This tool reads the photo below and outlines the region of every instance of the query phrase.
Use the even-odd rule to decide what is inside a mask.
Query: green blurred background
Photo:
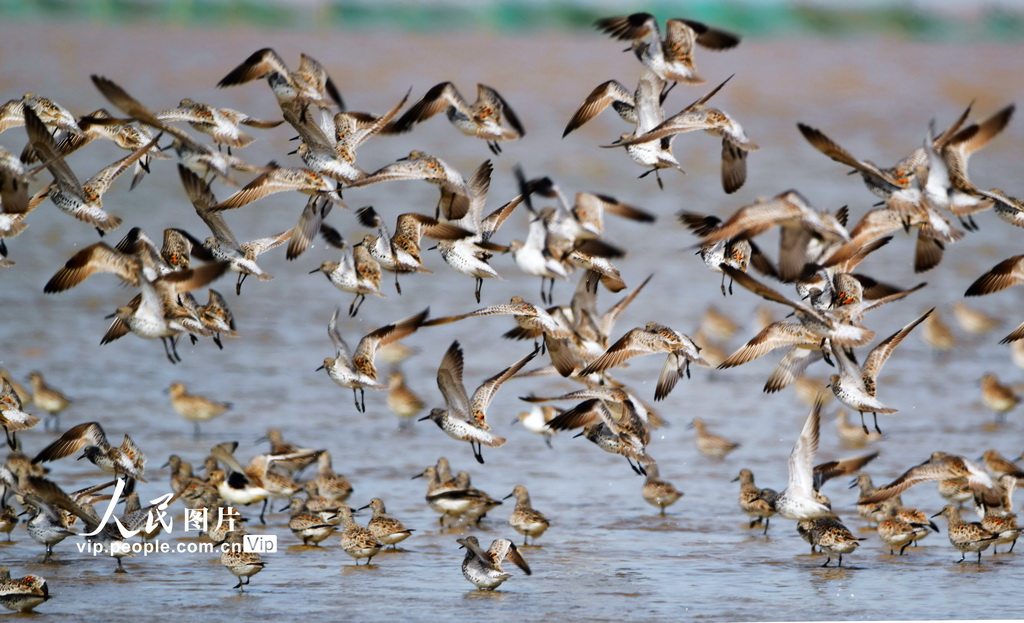
[[[588,29],[597,17],[640,11],[650,12],[663,19],[680,15],[743,32],[746,37],[779,37],[794,33],[812,33],[827,37],[864,35],[959,42],[1024,40],[1024,0],[925,0],[894,2],[871,0],[809,0],[801,3],[772,0],[699,0],[691,2],[643,2],[507,0],[492,2],[461,0],[422,2],[383,0],[0,0],[0,19],[5,21],[76,20],[128,23],[156,23],[214,27],[247,25],[259,28],[326,29],[352,30],[383,27],[392,30],[427,31],[467,28],[510,32],[541,29],[575,30]]]

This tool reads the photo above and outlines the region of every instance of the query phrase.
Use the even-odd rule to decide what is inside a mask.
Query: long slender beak
[[[431,417],[432,416],[429,415],[425,416],[420,418],[419,417],[417,421],[423,421],[431,419]]]
[[[736,477],[729,482],[735,482],[739,481],[740,477],[738,476]]]
[[[584,432],[581,432],[573,436],[573,438],[577,438],[583,436],[584,434]]]
[[[413,476],[411,479],[417,479],[425,476],[425,472],[422,472],[418,474]]]
[[[370,507],[370,504],[367,504],[363,506],[358,508],[355,512],[357,512],[365,509]]]
[[[503,500],[508,499],[514,496],[514,492],[509,494],[503,498],[502,498]]]
[[[313,274],[319,272],[320,272],[321,269],[320,268],[316,268],[316,269],[309,271],[308,275],[309,274]]]
[[[315,371],[319,371],[325,369],[325,365],[322,364],[322,365],[318,367]]]
[[[930,518],[934,518],[939,516],[943,514],[943,511],[939,511],[941,512],[935,514],[935,515],[930,516]]]

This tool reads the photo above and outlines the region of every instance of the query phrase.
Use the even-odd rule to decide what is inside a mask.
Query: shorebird
[[[89,497],[97,491],[112,485],[114,481],[84,489],[69,495],[53,482],[41,477],[29,476],[22,492],[27,502],[37,508],[36,515],[29,523],[29,533],[37,540],[47,544],[47,554],[43,562],[48,561],[53,544],[60,541],[79,518],[84,522],[87,532],[75,535],[84,536],[89,544],[117,559],[116,573],[124,573],[122,558],[132,555],[129,548],[125,546],[125,538],[120,529],[109,523],[104,523],[94,510]],[[116,490],[121,491],[120,480]]]
[[[635,126],[638,121],[637,116],[636,101],[633,93],[626,89],[626,87],[616,80],[609,80],[594,88],[570,119],[563,133],[563,138],[600,114],[610,106],[616,111],[623,120]]]
[[[798,530],[811,543],[812,548],[817,547],[828,556],[822,567],[827,567],[831,559],[831,554],[838,554],[838,560],[837,567],[841,567],[843,554],[847,554],[855,550],[864,538],[855,536],[845,527],[833,513],[822,517],[800,520]]]
[[[650,441],[652,428],[661,421],[631,394],[623,389],[604,387],[595,387],[552,398],[527,397],[522,399],[532,402],[547,400],[582,399],[583,401],[552,419],[547,426],[553,430],[569,430],[582,427],[583,431],[575,436],[584,436],[607,452],[624,456],[635,473],[646,476],[645,466],[655,462],[645,448]]]
[[[262,559],[259,553],[243,551],[243,541],[245,533],[237,529],[228,532],[224,539],[214,544],[221,546],[220,563],[238,578],[238,583],[231,588],[242,590],[250,584],[251,577],[262,571],[266,564]]]
[[[3,427],[8,444],[12,450],[17,448],[15,433],[32,428],[39,423],[39,418],[27,413],[22,410],[22,403],[13,385],[4,378],[0,378],[0,426]]]
[[[318,473],[313,482],[319,495],[334,502],[343,502],[351,495],[353,488],[347,477],[334,471],[332,465],[331,454],[325,450],[320,450],[317,457]]]
[[[821,407],[820,403],[812,407],[789,458],[789,475],[787,488],[769,501],[778,514],[785,518],[799,521],[817,519],[831,514],[831,510],[816,499],[813,477],[812,463],[818,446],[820,425]]]
[[[0,106],[0,132],[25,124],[25,110],[31,110],[47,126],[52,127],[54,134],[59,130],[75,134],[82,134],[81,130],[77,124],[74,115],[66,108],[50,98],[29,92],[24,94],[21,98],[9,100]]]
[[[439,240],[453,240],[472,236],[473,232],[461,228],[451,223],[438,220],[415,212],[405,213],[398,216],[394,235],[391,235],[383,220],[370,205],[355,212],[362,225],[377,229],[378,235],[366,234],[360,244],[367,248],[371,255],[379,264],[381,268],[395,273],[395,284],[397,292],[401,295],[401,288],[398,281],[398,274],[409,272],[431,272],[422,265],[420,241],[424,235]]]
[[[935,310],[932,308],[874,347],[868,355],[863,366],[858,366],[842,348],[835,351],[841,374],[831,374],[830,379],[830,386],[839,401],[860,413],[864,430],[868,432],[862,416],[866,412],[871,412],[874,416],[874,429],[881,435],[877,422],[877,413],[890,414],[898,411],[883,404],[875,397],[877,377],[885,363],[896,347],[911,331]]]
[[[106,109],[100,108],[79,118],[78,124],[83,134],[67,133],[56,143],[59,150],[65,157],[97,139],[106,139],[125,151],[134,152],[153,139],[154,135],[147,126],[126,120],[114,118]],[[149,171],[152,160],[168,160],[172,158],[157,149],[150,149],[134,164],[132,180],[128,189],[134,190]]]
[[[977,562],[981,565],[981,553],[996,541],[998,535],[994,534],[983,528],[980,522],[967,522],[961,517],[960,507],[948,503],[942,510],[931,517],[946,516],[948,523],[947,533],[950,542],[962,555],[958,563],[963,562],[967,552],[977,552],[978,556]]]
[[[836,425],[839,437],[843,444],[852,447],[862,447],[868,444],[876,442],[884,438],[882,435],[875,431],[865,432],[863,426],[858,426],[849,422],[847,410],[839,408],[836,412]]]
[[[184,418],[192,422],[194,426],[194,438],[198,439],[200,435],[200,423],[209,420],[222,414],[233,405],[229,402],[217,402],[200,395],[187,393],[183,383],[175,382],[170,385],[167,391],[169,392],[172,406],[176,412]]]
[[[641,490],[641,494],[645,501],[659,509],[660,515],[665,516],[665,508],[672,505],[684,494],[675,487],[671,482],[660,479],[659,470],[657,463],[652,463],[646,466],[647,475]]]
[[[522,330],[543,336],[549,336],[553,339],[569,338],[572,334],[568,328],[558,322],[545,309],[539,308],[519,296],[513,296],[508,304],[493,305],[467,313],[456,315],[431,319],[425,322],[423,326],[430,326],[449,323],[471,317],[499,315],[511,315]],[[535,347],[540,345],[535,342]]]
[[[337,320],[341,309],[336,309],[328,326],[328,333],[335,348],[335,356],[326,358],[323,363],[317,370],[326,369],[332,380],[341,387],[352,389],[356,407],[359,412],[365,412],[365,388],[380,390],[387,388],[377,380],[377,370],[374,362],[375,354],[380,347],[403,338],[417,330],[429,314],[429,307],[418,314],[379,328],[364,336],[358,343],[354,352],[350,356],[348,347],[337,328]]]
[[[517,140],[526,134],[517,116],[501,95],[495,89],[483,84],[477,84],[477,100],[471,104],[463,97],[451,82],[443,82],[434,86],[399,118],[387,126],[382,133],[400,133],[409,131],[416,124],[422,122],[439,113],[445,112],[451,124],[464,134],[485,140],[491,152],[497,155],[501,153],[500,142]],[[502,126],[503,118],[511,127]]]
[[[595,23],[596,27],[616,39],[631,42],[631,49],[646,68],[658,74],[663,80],[691,84],[699,84],[705,81],[696,75],[693,60],[695,45],[717,51],[731,49],[740,43],[740,36],[692,20],[676,18],[666,20],[664,38],[659,29],[657,19],[649,13],[640,13],[599,19]]]
[[[216,175],[232,186],[238,185],[229,174],[230,169],[251,172],[263,171],[262,167],[252,165],[237,157],[212,149],[208,146],[197,142],[182,130],[163,122],[147,107],[114,82],[102,76],[92,75],[91,79],[99,91],[114,105],[131,118],[173,137],[172,145],[183,165],[201,176]]]
[[[488,194],[493,167],[490,161],[484,161],[466,183],[470,194],[466,214],[461,218],[450,221],[455,225],[472,232],[471,236],[439,241],[437,247],[444,261],[456,271],[474,278],[476,286],[474,293],[478,304],[484,278],[501,279],[500,275],[488,262],[495,252],[503,252],[511,250],[507,246],[495,244],[490,240],[508,217],[525,198],[522,193],[484,217],[483,210]]]
[[[519,422],[527,431],[544,436],[545,444],[551,449],[551,438],[557,433],[546,425],[562,411],[549,405],[534,404],[530,411],[519,413],[514,423]]]
[[[246,505],[263,501],[260,517],[261,523],[265,523],[265,515],[270,497],[289,498],[300,490],[301,486],[288,476],[274,468],[275,463],[316,455],[316,451],[305,450],[288,454],[259,454],[251,458],[247,466],[242,466],[234,455],[238,442],[225,442],[212,447],[209,455],[225,468],[221,476],[213,483],[224,500],[234,505]]]
[[[341,544],[344,551],[354,558],[358,566],[358,559],[367,558],[367,566],[382,547],[381,543],[371,530],[358,525],[352,515],[352,511],[347,505],[342,505],[338,512],[342,519],[343,529],[341,536]]]
[[[304,107],[297,110],[284,110],[284,117],[299,134],[301,142],[295,151],[309,168],[342,184],[349,184],[367,175],[356,163],[358,148],[373,136],[384,129],[408,99],[408,92],[397,105],[382,115],[357,112],[341,112],[333,115],[328,108],[320,107]]]
[[[406,384],[404,372],[394,368],[389,374],[387,384],[388,391],[386,402],[388,408],[400,418],[399,428],[404,430],[412,418],[420,412],[425,406],[424,400]]]
[[[342,291],[352,293],[356,295],[348,308],[349,317],[355,317],[369,293],[383,298],[386,296],[380,291],[381,266],[371,254],[367,246],[362,244],[348,245],[339,236],[335,245],[342,250],[339,262],[325,260],[318,269],[311,270],[310,275],[321,271],[335,287]]]
[[[257,119],[237,110],[217,107],[184,97],[176,108],[155,113],[157,118],[165,122],[186,122],[194,129],[212,137],[215,144],[239,148],[247,146],[255,140],[252,136],[247,135],[241,131],[240,125],[261,128],[274,128],[284,123],[283,119],[269,121]]]
[[[288,524],[289,528],[296,536],[302,540],[303,545],[312,545],[318,547],[320,543],[333,534],[336,526],[323,517],[308,510],[303,500],[298,497],[291,497],[288,508],[290,516]]]
[[[969,307],[961,301],[957,301],[952,307],[953,315],[958,325],[966,332],[972,334],[981,334],[989,332],[995,329],[1002,323],[1002,319]]]
[[[122,444],[116,448],[109,443],[101,425],[97,422],[87,422],[73,427],[67,431],[58,439],[39,452],[32,463],[47,462],[67,457],[81,450],[84,452],[80,458],[85,458],[105,472],[117,475],[122,474],[130,478],[147,482],[143,476],[146,460],[145,456],[129,435],[125,434]]]
[[[218,82],[220,88],[242,84],[250,81],[266,78],[279,104],[283,111],[296,110],[311,104],[326,106],[335,105],[343,110],[345,107],[340,93],[324,67],[316,60],[305,54],[301,54],[299,68],[295,71],[290,71],[280,56],[271,48],[263,48],[255,52]]]
[[[705,105],[732,77],[732,75],[718,86],[676,114],[661,121],[642,132],[637,131],[633,136],[622,138],[607,147],[631,146],[649,144],[659,140],[662,150],[671,154],[671,143],[679,134],[701,130],[721,138],[722,144],[721,182],[725,193],[732,193],[742,187],[746,180],[746,159],[749,152],[759,150],[758,146],[747,137],[743,128],[732,116],[722,110]]]
[[[647,169],[640,177],[644,177],[654,172],[659,188],[663,189],[663,183],[659,173],[660,169],[671,168],[685,173],[671,149],[671,137],[665,137],[658,140],[633,143],[626,143],[633,139],[642,136],[664,122],[664,111],[662,107],[662,100],[666,82],[651,70],[644,68],[633,95],[633,107],[635,119],[635,127],[633,133],[623,133],[615,144],[607,147],[624,146],[627,153],[634,162]]]
[[[899,495],[911,487],[924,482],[962,479],[965,485],[973,491],[993,489],[993,481],[983,469],[964,457],[943,452],[937,450],[925,461],[910,468],[892,482],[876,489],[871,493],[860,497],[857,504],[868,504],[880,502]]]
[[[740,481],[739,506],[751,520],[748,528],[764,523],[764,533],[766,536],[770,521],[770,517],[776,514],[776,508],[768,501],[777,497],[778,493],[773,489],[757,487],[754,482],[754,476],[750,469],[743,468],[733,482]]]
[[[508,523],[518,532],[524,536],[523,547],[527,546],[530,537],[534,538],[534,541],[544,533],[550,525],[549,521],[543,514],[532,507],[528,490],[522,485],[516,485],[513,490],[505,499],[516,497],[516,503],[513,512],[509,518]]]
[[[137,149],[127,156],[106,167],[82,184],[64,160],[52,136],[32,110],[28,107],[25,114],[27,130],[32,147],[55,178],[49,189],[48,196],[59,209],[97,228],[101,235],[120,226],[122,219],[103,211],[102,197],[116,178],[146,154],[157,142],[159,135]]]
[[[484,463],[481,451],[481,446],[501,447],[507,440],[492,433],[486,419],[486,411],[494,396],[503,383],[509,379],[538,354],[537,349],[483,382],[474,392],[472,398],[468,396],[463,381],[464,362],[462,349],[458,341],[454,341],[442,358],[436,380],[445,402],[445,408],[435,408],[419,421],[432,420],[449,436],[456,440],[469,442],[478,463]]]
[[[47,581],[42,577],[35,575],[28,575],[16,579],[11,577],[10,569],[6,566],[0,566],[0,604],[11,611],[26,613],[32,612],[34,608],[51,598],[49,593]]]
[[[694,418],[688,428],[696,429],[696,434],[695,441],[697,449],[704,455],[712,458],[721,459],[740,446],[741,444],[727,440],[723,437],[708,432],[704,421],[700,418]]]
[[[178,335],[188,333],[192,342],[196,342],[196,336],[209,337],[217,341],[222,330],[220,326],[213,326],[201,316],[201,311],[197,305],[186,306],[186,301],[193,301],[189,295],[189,291],[206,285],[227,271],[229,264],[225,262],[216,262],[196,268],[174,272],[151,282],[144,279],[140,282],[142,292],[125,305],[119,307],[107,317],[114,319],[99,343],[106,344],[118,339],[130,332],[147,339],[161,338],[167,358],[173,364],[182,361],[176,347]]]
[[[493,590],[497,588],[511,576],[502,569],[501,564],[505,559],[511,561],[528,575],[533,574],[527,563],[513,543],[506,539],[496,539],[485,552],[480,546],[475,535],[455,540],[467,551],[462,563],[463,576],[481,590]]]
[[[371,508],[373,512],[372,517],[368,523],[367,528],[380,543],[385,546],[390,545],[393,549],[397,549],[397,544],[410,537],[413,530],[405,528],[401,521],[387,514],[384,503],[380,498],[373,498],[368,504],[359,509]]]
[[[996,375],[990,373],[984,375],[980,381],[981,389],[981,400],[985,407],[995,412],[997,425],[1005,423],[1007,413],[1013,409],[1021,400],[1020,396],[1009,386],[1000,382]]]
[[[440,197],[437,205],[438,217],[442,216],[449,221],[460,219],[465,216],[469,208],[470,191],[464,178],[454,167],[437,157],[415,149],[409,155],[366,176],[350,184],[344,188],[354,188],[387,181],[420,180],[436,185],[440,190]]]
[[[214,213],[243,207],[267,196],[281,192],[296,191],[317,197],[327,195],[340,203],[340,199],[336,192],[334,183],[312,169],[293,167],[283,167],[272,161],[261,174],[243,187],[228,197],[208,207],[208,211]]]
[[[711,367],[699,354],[699,348],[688,336],[654,321],[647,323],[644,328],[636,328],[629,331],[613,344],[601,355],[577,373],[580,378],[618,366],[635,356],[665,352],[668,356],[657,381],[655,400],[661,400],[669,394],[683,374],[689,375],[689,363],[693,362],[704,367]]]

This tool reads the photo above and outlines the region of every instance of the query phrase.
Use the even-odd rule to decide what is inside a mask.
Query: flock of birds
[[[253,54],[219,81],[222,88],[266,79],[280,105],[281,119],[265,120],[184,98],[175,109],[154,110],[110,78],[92,75],[94,85],[113,107],[77,117],[53,100],[31,93],[0,106],[0,131],[25,145],[19,156],[0,147],[0,266],[17,271],[5,240],[23,232],[33,211],[48,202],[105,236],[124,224],[101,200],[120,176],[133,168],[132,189],[173,159],[186,196],[210,232],[205,239],[181,228],[167,228],[160,243],[136,226],[114,245],[106,237],[75,252],[42,288],[53,295],[79,286],[95,273],[112,273],[137,295],[115,309],[102,345],[130,334],[162,341],[168,361],[178,363],[177,341],[239,337],[227,298],[211,287],[204,305],[192,294],[229,272],[237,274],[236,297],[247,277],[272,278],[257,263],[260,255],[286,245],[287,259],[298,258],[320,236],[341,255],[318,268],[337,289],[354,295],[347,315],[356,316],[367,296],[383,297],[383,271],[391,272],[400,295],[399,275],[424,272],[422,238],[429,237],[449,267],[474,279],[478,304],[485,279],[501,278],[489,259],[507,252],[521,272],[541,279],[539,306],[521,296],[454,316],[431,318],[429,309],[383,325],[348,346],[336,310],[326,329],[334,352],[320,367],[341,388],[352,391],[357,411],[366,410],[365,391],[387,391],[390,408],[409,420],[427,406],[397,372],[385,381],[378,369],[378,357],[401,359],[403,338],[429,327],[493,315],[511,316],[516,324],[504,337],[533,343],[532,350],[467,391],[463,347],[455,340],[440,357],[436,378],[443,404],[419,419],[432,421],[450,438],[470,444],[475,459],[507,442],[488,425],[487,408],[506,380],[524,376],[556,376],[582,385],[568,394],[523,396],[533,407],[518,420],[548,440],[555,431],[574,430],[645,477],[642,497],[663,512],[683,494],[661,478],[648,446],[654,429],[666,423],[651,404],[611,374],[637,356],[665,357],[652,400],[662,401],[695,366],[732,368],[786,348],[763,390],[773,393],[806,380],[805,372],[819,360],[833,369],[828,385],[837,400],[862,416],[850,434],[864,442],[881,437],[877,416],[898,411],[877,395],[879,372],[905,336],[937,318],[931,309],[881,341],[865,321],[869,311],[912,295],[927,284],[902,289],[857,272],[858,264],[903,231],[917,234],[913,267],[920,273],[938,266],[947,247],[977,228],[974,214],[989,209],[1011,225],[1024,226],[1021,202],[997,189],[978,189],[968,180],[967,160],[1009,125],[1013,105],[973,123],[971,107],[941,133],[930,125],[919,147],[891,168],[856,158],[815,127],[798,124],[810,145],[858,174],[883,203],[854,222],[848,210],[822,211],[793,189],[742,207],[726,218],[682,211],[678,219],[698,237],[701,260],[721,276],[723,296],[736,284],[791,311],[720,362],[710,362],[702,342],[658,321],[617,333],[614,323],[649,281],[628,289],[613,261],[626,253],[604,234],[604,213],[641,222],[655,221],[653,214],[604,194],[579,191],[571,201],[553,180],[517,173],[520,194],[488,213],[485,209],[493,166],[488,160],[467,177],[436,155],[418,151],[369,173],[356,165],[356,149],[375,135],[402,134],[442,112],[461,133],[484,140],[496,158],[525,128],[498,90],[481,84],[472,103],[450,82],[439,83],[403,112],[409,93],[383,115],[346,111],[339,91],[318,62],[304,54],[295,72],[269,47]],[[740,507],[766,533],[772,515],[794,520],[811,546],[841,559],[862,541],[843,525],[819,489],[831,477],[861,473],[858,510],[899,553],[937,527],[924,513],[902,506],[899,494],[915,484],[938,480],[951,543],[964,554],[1015,541],[1020,532],[1012,511],[1011,493],[1024,473],[1007,460],[987,454],[983,464],[940,452],[888,485],[875,488],[861,470],[875,455],[815,465],[823,399],[819,394],[792,450],[787,487],[781,492],[756,487],[751,470],[740,471]],[[70,401],[33,372],[31,393],[6,374],[0,392],[0,421],[12,451],[0,474],[0,530],[10,534],[19,521],[12,499],[28,513],[28,534],[46,547],[46,560],[79,520],[122,569],[123,537],[92,506],[113,495],[126,504],[120,523],[149,539],[157,535],[145,524],[158,505],[141,508],[133,483],[145,480],[145,455],[130,436],[113,446],[99,421],[77,424],[31,458],[21,453],[18,435],[41,421],[25,410],[31,403],[46,414],[46,427],[60,430],[58,416]],[[672,145],[679,135],[700,129],[722,140],[721,184],[727,194],[744,186],[748,154],[758,149],[734,117],[708,104],[728,79],[675,114],[665,114],[666,97],[677,83],[700,84],[692,58],[698,47],[724,51],[737,45],[740,37],[687,19],[669,19],[662,30],[653,16],[642,13],[598,20],[597,28],[629,45],[641,65],[635,90],[613,79],[594,88],[567,124],[565,136],[610,107],[634,129],[605,147],[621,148],[662,185],[661,169],[682,169]],[[269,451],[241,464],[231,442],[212,447],[201,477],[181,457],[170,456],[172,499],[197,510],[231,507],[234,529],[206,531],[213,543],[238,544],[247,532],[238,507],[270,500],[288,499],[289,527],[304,544],[315,546],[340,530],[343,549],[358,561],[411,536],[375,497],[368,527],[357,524],[346,501],[353,487],[333,470],[328,450],[295,447],[271,430]],[[452,474],[445,458],[424,470],[429,505],[446,521],[473,528],[499,501],[472,487],[467,473]],[[348,210],[344,190],[395,181],[427,181],[440,191],[434,214],[400,213],[393,232],[375,208]],[[229,211],[248,207],[274,193],[308,196],[295,227],[264,238],[240,243],[228,225]],[[465,536],[462,572],[479,589],[494,589],[511,576],[500,566],[506,559],[530,575],[530,567],[512,540],[497,539],[485,550],[475,536]],[[269,129],[286,124],[297,134],[299,166],[250,164],[239,155],[254,140],[247,128]],[[117,479],[66,494],[40,464],[79,454]],[[112,141],[129,154],[82,182],[65,159],[96,140]],[[0,567],[0,604],[27,611],[49,598],[45,581],[32,575],[15,581]],[[175,410],[198,426],[231,408],[172,384],[167,390]],[[1000,263],[970,286],[967,296],[990,294],[1024,281],[1024,255]],[[527,539],[540,537],[550,524],[520,484],[510,524]],[[265,566],[259,555],[227,547],[221,560],[242,587]],[[499,228],[517,208],[530,212],[527,238],[499,244]],[[326,219],[332,211],[351,212],[369,233],[349,242]],[[737,447],[692,421],[703,453],[720,458]],[[568,306],[554,304],[552,286],[578,269],[583,274]],[[994,378],[982,395],[1009,409],[1019,400]],[[757,235],[779,228],[779,253],[774,262],[756,245]],[[767,278],[796,287],[794,298],[748,273],[750,265]],[[596,305],[600,288],[625,294],[606,311]],[[972,501],[984,519],[971,523],[961,516],[959,503]],[[301,481],[299,473],[315,462],[317,477]],[[215,183],[235,190],[220,199],[214,193]],[[1023,324],[1003,341],[1024,337]]]

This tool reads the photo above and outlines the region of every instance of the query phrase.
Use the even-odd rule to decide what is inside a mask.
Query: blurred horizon
[[[595,19],[610,15],[649,11],[660,19],[686,17],[756,38],[778,38],[796,33],[832,37],[867,35],[925,41],[961,42],[1012,42],[1024,40],[1024,0],[908,0],[897,2],[882,0],[805,0],[797,3],[784,0],[698,0],[688,3],[664,1],[643,3],[600,0],[500,0],[496,1],[444,0],[416,3],[405,0],[97,0],[89,2],[74,0],[0,0],[0,16],[6,21],[36,22],[41,20],[78,21],[129,24],[160,24],[201,27],[246,26],[271,29],[353,30],[367,28],[422,32],[469,28],[511,33],[540,30],[589,31]]]

